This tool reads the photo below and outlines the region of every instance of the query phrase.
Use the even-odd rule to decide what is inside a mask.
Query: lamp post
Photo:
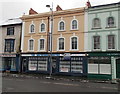
[[[52,39],[53,27],[53,2],[52,4],[52,8],[50,5],[46,5],[47,8],[50,8],[51,13],[50,20],[50,30],[49,35],[50,39],[49,37],[50,41],[49,40],[50,44],[49,42],[50,45],[49,46],[50,56],[49,60],[50,66],[50,72],[49,76],[51,77],[52,73]]]

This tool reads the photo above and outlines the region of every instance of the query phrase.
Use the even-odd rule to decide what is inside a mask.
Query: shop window
[[[7,30],[7,35],[14,35],[14,27],[8,27]]]
[[[5,52],[14,52],[14,41],[16,40],[12,39],[5,39]]]
[[[49,58],[45,57],[38,57],[38,71],[47,71],[47,61],[48,63],[47,59]]]
[[[35,57],[29,57],[28,68],[28,70],[32,71],[36,71],[37,69],[37,58]]]
[[[111,74],[111,69],[110,58],[108,57],[91,57],[89,58],[88,69],[88,73],[95,74]]]
[[[64,57],[60,57],[60,62],[59,71],[62,72],[70,72],[70,61],[66,60],[64,60]]]

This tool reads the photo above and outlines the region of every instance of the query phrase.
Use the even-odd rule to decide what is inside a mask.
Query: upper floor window
[[[95,18],[93,21],[93,28],[100,28],[101,27],[100,24],[100,19],[99,18]]]
[[[7,35],[14,35],[14,27],[8,27],[7,30]]]
[[[108,35],[108,49],[115,49],[115,35]]]
[[[44,50],[45,46],[45,40],[44,39],[40,39],[40,45],[39,43],[40,47],[39,45],[40,49],[39,47],[40,50]]]
[[[73,30],[79,29],[78,28],[78,24],[77,20],[73,20],[71,24],[73,25],[71,25],[72,29]]]
[[[43,22],[40,26],[40,30],[42,31],[39,32],[45,32],[45,24]]]
[[[64,38],[59,38],[59,50],[64,50]]]
[[[109,17],[107,21],[108,28],[109,27],[113,27],[114,25],[114,18],[113,17]]]
[[[59,30],[62,31],[65,29],[65,24],[62,20],[59,24]]]
[[[33,51],[34,49],[34,40],[32,39],[30,40],[29,41],[29,50]]]
[[[35,31],[35,27],[32,23],[30,26],[30,33],[34,33]]]
[[[14,41],[16,40],[12,39],[5,39],[5,52],[14,52]]]
[[[94,45],[93,49],[95,50],[99,50],[100,48],[100,36],[93,36],[93,47]]]
[[[78,41],[77,37],[72,37],[71,40],[71,50],[77,50],[78,48]]]

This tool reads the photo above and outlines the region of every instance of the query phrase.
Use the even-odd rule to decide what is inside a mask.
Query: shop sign
[[[2,57],[16,57],[16,55],[6,54],[2,55],[0,55]]]
[[[89,53],[89,56],[120,56],[120,53]]]

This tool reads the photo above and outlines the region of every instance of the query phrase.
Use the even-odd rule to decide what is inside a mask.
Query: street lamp
[[[49,74],[51,78],[52,70],[52,39],[53,27],[53,2],[52,4],[52,8],[50,5],[46,5],[47,8],[50,8],[51,13],[50,20],[50,29],[51,27],[49,34],[50,39],[49,37],[50,40],[49,43],[50,41],[50,46],[49,44],[50,50],[49,48],[50,52],[50,56],[49,60],[50,64],[50,74]]]

